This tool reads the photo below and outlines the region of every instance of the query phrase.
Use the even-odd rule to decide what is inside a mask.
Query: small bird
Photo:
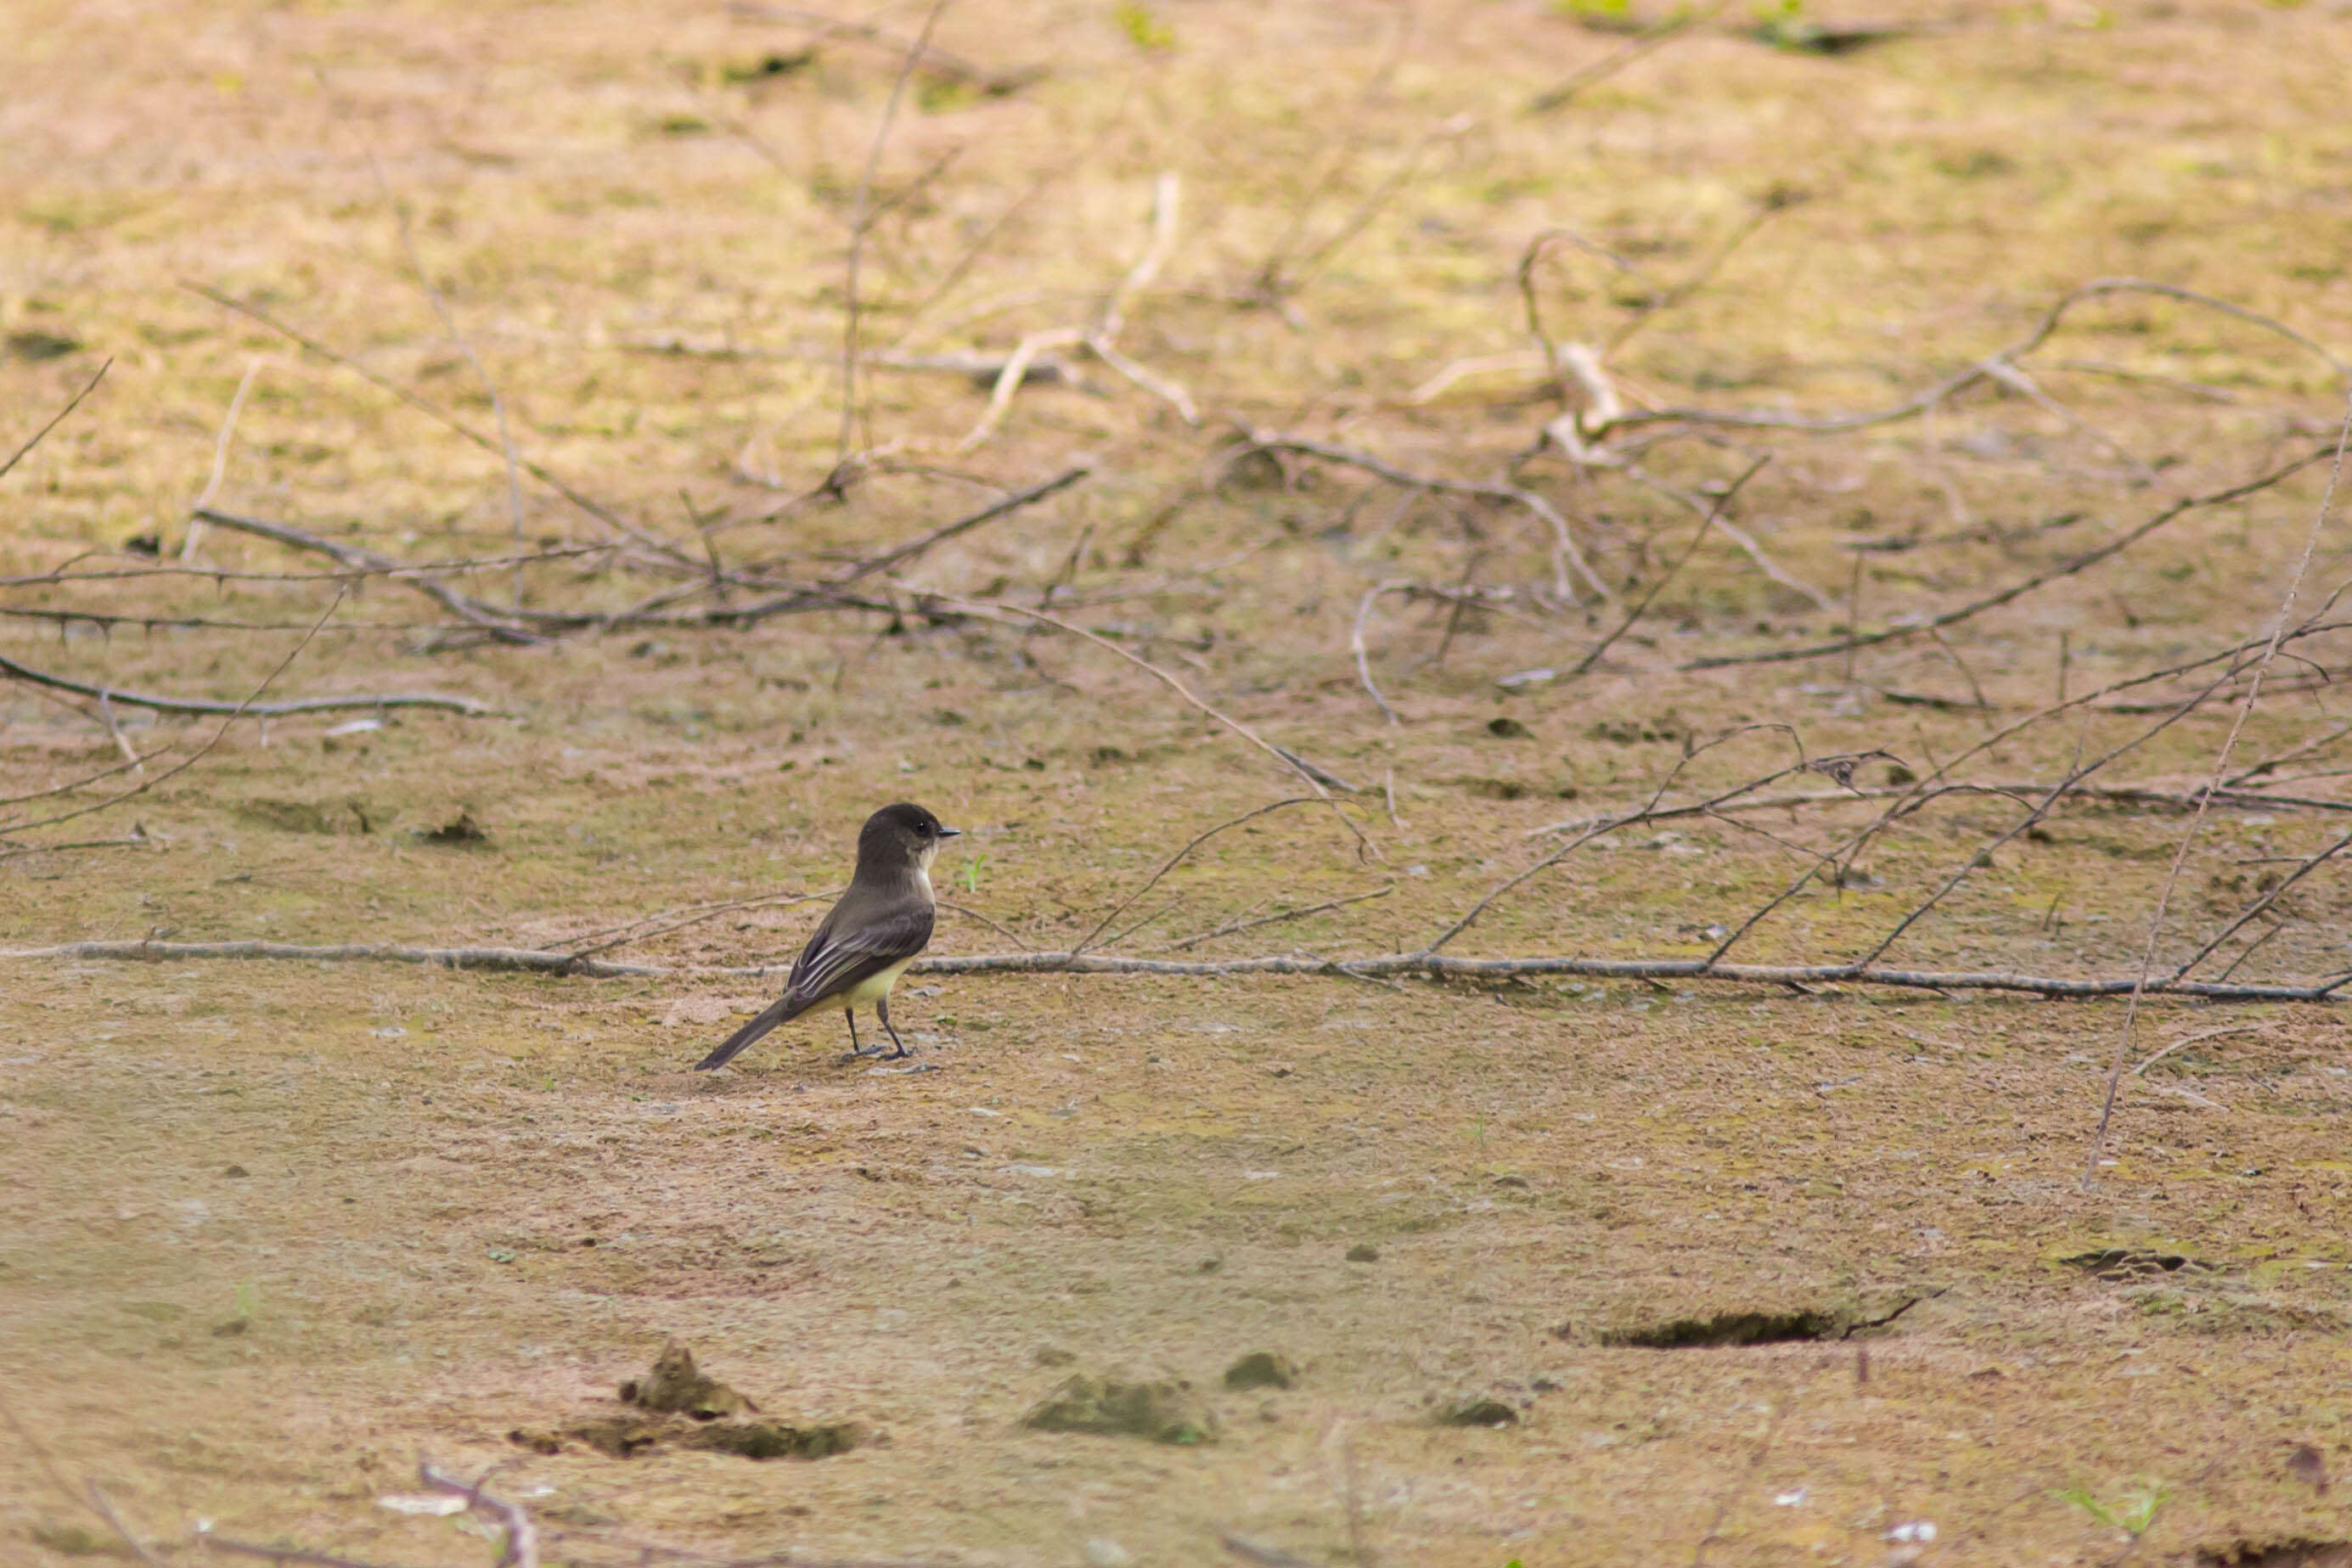
[[[960,834],[921,806],[901,802],[883,808],[869,817],[859,833],[857,861],[851,883],[795,961],[783,996],[698,1063],[698,1071],[719,1069],[779,1026],[820,1005],[838,999],[850,1028],[854,1058],[870,1054],[857,1040],[854,1012],[860,1004],[871,1006],[896,1049],[885,1055],[891,1060],[911,1054],[890,1025],[887,1000],[897,979],[928,944],[934,927],[935,900],[928,872],[942,842]]]

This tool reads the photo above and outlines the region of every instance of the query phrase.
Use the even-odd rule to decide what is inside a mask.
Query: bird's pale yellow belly
[[[874,975],[842,995],[845,1012],[859,1007],[871,1007],[889,995],[897,980],[913,961],[911,956]]]

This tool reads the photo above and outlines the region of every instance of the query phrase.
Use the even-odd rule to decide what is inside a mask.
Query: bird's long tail
[[[723,1066],[776,1028],[796,1017],[810,1005],[788,991],[786,995],[743,1026],[697,1064],[697,1071],[712,1071]]]

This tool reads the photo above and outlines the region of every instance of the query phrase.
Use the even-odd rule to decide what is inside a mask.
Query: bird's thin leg
[[[853,1043],[853,1051],[841,1059],[844,1062],[858,1061],[875,1054],[877,1048],[865,1048],[859,1040],[855,1025],[854,1009],[845,1008],[844,1015],[848,1023]]]
[[[876,1001],[876,1012],[896,1048],[888,1059],[903,1058],[912,1054],[897,1035],[888,1017],[887,996]]]

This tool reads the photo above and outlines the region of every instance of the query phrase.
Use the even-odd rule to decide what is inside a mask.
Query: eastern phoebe
[[[849,885],[795,961],[783,996],[698,1063],[698,1071],[720,1068],[778,1026],[823,1003],[838,1000],[849,1023],[855,1057],[867,1054],[856,1037],[854,1009],[870,1004],[896,1049],[887,1056],[895,1060],[910,1054],[889,1023],[887,999],[898,977],[927,946],[934,928],[934,895],[928,873],[941,843],[961,832],[943,826],[929,810],[902,802],[874,812],[860,831],[856,869]]]

